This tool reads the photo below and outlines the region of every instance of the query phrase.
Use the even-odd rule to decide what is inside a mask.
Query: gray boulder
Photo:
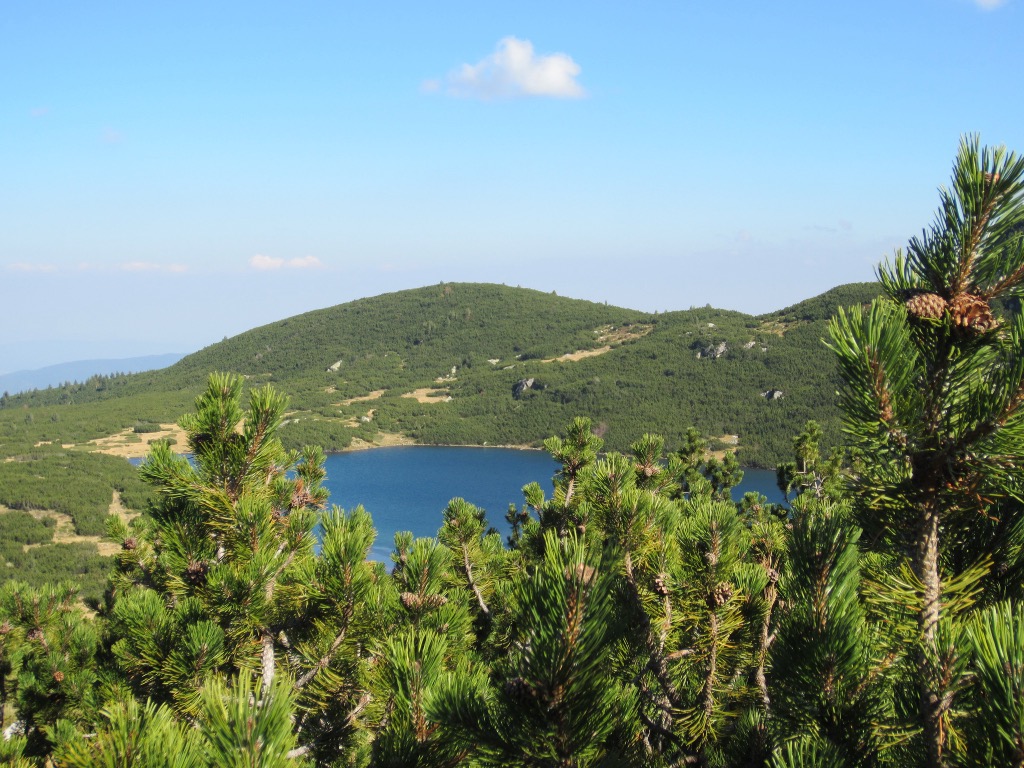
[[[716,359],[725,355],[728,350],[727,343],[723,341],[717,344],[712,343],[707,345],[703,345],[699,347],[696,355],[697,359],[707,358],[710,359]]]
[[[528,378],[526,379],[522,379],[515,383],[512,388],[512,395],[514,399],[521,399],[523,393],[527,390],[534,389],[535,378]]]

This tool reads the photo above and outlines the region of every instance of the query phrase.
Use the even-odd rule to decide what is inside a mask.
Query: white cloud
[[[581,71],[580,67],[568,54],[560,53],[537,55],[531,42],[510,36],[500,40],[494,53],[474,65],[466,64],[449,74],[446,80],[448,93],[458,96],[483,99],[510,98],[529,96],[539,96],[555,98],[580,98],[586,95],[585,90],[576,80]],[[425,91],[437,90],[439,83],[427,80],[422,86]]]
[[[24,262],[15,262],[6,266],[9,271],[22,272],[40,272],[49,273],[56,272],[57,268],[51,264],[35,264]]]
[[[284,259],[265,256],[257,254],[250,258],[249,263],[252,268],[258,270],[272,270],[281,268],[284,264]]]
[[[317,258],[313,256],[309,256],[298,258],[286,259],[277,257],[273,257],[257,254],[250,258],[249,263],[251,268],[262,271],[276,270],[284,268],[299,269],[319,268],[323,266],[322,262]]]
[[[121,264],[119,268],[123,271],[136,272],[157,271],[161,272],[182,273],[187,271],[187,266],[180,264],[161,264],[149,262],[134,261]]]

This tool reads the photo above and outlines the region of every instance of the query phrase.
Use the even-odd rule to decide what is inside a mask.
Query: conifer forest
[[[522,505],[508,509],[509,537],[488,530],[482,512],[453,492],[435,539],[396,534],[390,564],[367,560],[376,535],[370,511],[333,507],[324,488],[323,449],[282,442],[288,399],[271,383],[249,387],[238,374],[214,373],[181,421],[188,446],[156,441],[125,492],[150,499],[145,515],[106,520],[106,535],[120,547],[99,599],[84,608],[77,584],[10,581],[0,587],[0,765],[75,768],[526,766],[854,768],[1024,765],[1024,315],[1013,308],[1024,291],[1024,157],[965,136],[933,222],[878,268],[881,297],[834,314],[824,343],[838,368],[840,432],[833,448],[815,420],[791,424],[792,443],[777,475],[790,503],[773,505],[757,494],[731,501],[740,468],[733,454],[714,459],[702,431],[666,423],[673,444],[651,432],[607,448],[589,413],[550,427],[543,445],[560,467],[555,476],[524,487]],[[16,524],[28,542],[43,525],[25,514]]]

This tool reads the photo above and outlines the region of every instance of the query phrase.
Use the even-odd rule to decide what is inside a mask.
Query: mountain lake
[[[523,503],[522,486],[536,481],[549,497],[552,489],[551,478],[559,466],[544,451],[495,448],[421,446],[400,446],[331,454],[326,459],[327,478],[325,485],[330,491],[329,502],[350,510],[361,503],[372,516],[378,535],[370,554],[372,559],[389,563],[395,531],[410,530],[418,537],[434,537],[442,522],[442,513],[451,498],[461,497],[486,511],[488,523],[506,536],[510,529],[504,518],[510,502],[520,507]],[[736,501],[749,491],[760,492],[773,502],[782,502],[783,498],[775,483],[775,471],[744,468],[744,481],[732,491]]]

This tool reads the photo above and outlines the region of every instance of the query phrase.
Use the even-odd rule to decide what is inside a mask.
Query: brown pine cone
[[[422,604],[429,608],[438,608],[446,604],[448,600],[443,594],[431,594],[422,599]]]
[[[940,319],[947,308],[947,302],[939,294],[928,292],[919,292],[911,296],[904,302],[909,313],[916,318],[925,319]]]
[[[669,595],[669,591],[666,582],[668,575],[663,573],[654,578],[654,589],[655,593],[662,597],[665,597]]]
[[[413,611],[419,609],[422,604],[422,600],[417,594],[409,592],[403,592],[400,596],[400,600],[403,606],[408,610]]]
[[[187,567],[184,575],[186,579],[194,585],[199,585],[204,581],[208,569],[205,563],[195,561],[191,561]]]
[[[733,588],[731,584],[727,582],[721,582],[716,585],[713,591],[710,599],[711,607],[720,607],[726,603],[733,595]]]
[[[967,293],[961,293],[954,297],[949,304],[949,309],[955,325],[979,331],[986,331],[996,326],[996,320],[992,313],[988,302],[982,297]]]

